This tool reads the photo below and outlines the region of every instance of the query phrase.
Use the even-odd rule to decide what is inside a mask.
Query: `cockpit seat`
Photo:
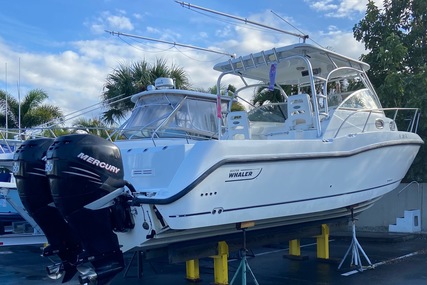
[[[288,117],[286,121],[286,125],[288,126],[290,130],[307,130],[313,127],[313,110],[309,95],[307,94],[296,94],[298,95],[288,96]]]
[[[227,114],[227,129],[228,139],[232,140],[241,139],[250,139],[249,122],[247,114],[245,111],[234,111]]]

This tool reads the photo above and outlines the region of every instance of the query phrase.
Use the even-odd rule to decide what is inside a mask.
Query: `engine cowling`
[[[22,145],[15,151],[14,158],[14,165],[13,170],[20,198],[25,208],[31,216],[34,216],[39,210],[53,201],[50,191],[48,178],[45,173],[45,166],[46,152],[49,146],[53,143],[53,139],[43,138],[24,141]]]
[[[62,264],[58,265],[65,274],[63,280],[65,282],[71,279],[77,271],[74,265],[77,263],[78,255],[81,251],[81,242],[74,231],[70,227],[56,207],[53,206],[53,198],[50,191],[49,182],[45,172],[45,168],[46,152],[54,140],[47,138],[42,138],[25,141],[15,152],[13,170],[20,198],[25,208],[29,214],[37,223],[44,233],[49,243],[43,252],[44,257],[56,254],[61,258]]]
[[[56,139],[47,151],[46,172],[50,182],[51,193],[56,206],[70,225],[77,233],[82,242],[84,253],[81,257],[82,262],[90,260],[97,276],[97,284],[103,284],[107,282],[123,269],[124,263],[117,236],[113,231],[116,227],[113,215],[120,211],[119,216],[124,218],[120,219],[121,229],[133,227],[130,212],[130,208],[123,199],[117,199],[116,205],[94,210],[84,207],[89,204],[124,186],[126,183],[123,179],[124,174],[122,160],[120,152],[116,145],[97,136],[85,134],[64,135]]]

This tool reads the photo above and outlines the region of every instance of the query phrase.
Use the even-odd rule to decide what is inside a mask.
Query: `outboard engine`
[[[134,227],[129,205],[123,195],[114,195],[115,191],[119,191],[127,184],[123,179],[123,165],[120,152],[117,146],[110,142],[94,135],[82,134],[76,134],[62,136],[56,139],[47,151],[46,172],[50,182],[50,188],[55,204],[72,229],[77,233],[82,242],[83,252],[79,257],[82,263],[90,261],[93,267],[88,269],[81,266],[77,267],[81,273],[80,280],[81,284],[104,284],[108,282],[125,267],[117,236],[112,230],[125,231]],[[98,208],[87,206],[103,200],[109,201],[111,195],[113,200],[105,205]]]
[[[43,231],[49,243],[43,250],[43,255],[48,256],[56,254],[60,257],[62,262],[48,267],[48,272],[51,277],[57,279],[66,271],[62,282],[67,282],[74,276],[77,271],[75,266],[77,262],[77,257],[81,250],[81,243],[77,236],[71,229],[58,210],[53,204],[53,200],[45,170],[46,153],[49,146],[53,143],[53,139],[45,138],[25,141],[15,152],[13,170],[16,180],[17,187],[21,201],[28,213],[36,222]]]

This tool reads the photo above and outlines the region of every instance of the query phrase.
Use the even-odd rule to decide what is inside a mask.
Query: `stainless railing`
[[[354,111],[346,117],[338,128],[334,136],[332,137],[336,138],[345,125],[349,122],[350,118],[357,114],[366,113],[366,119],[360,132],[362,133],[366,131],[366,127],[373,112],[374,113],[382,113],[392,111],[395,113],[391,117],[387,116],[385,117],[392,118],[395,123],[398,116],[399,112],[405,111],[414,113],[408,118],[404,119],[404,121],[409,121],[405,131],[415,133],[417,132],[420,115],[419,108],[393,108],[371,109],[356,109],[358,110],[344,108],[340,108],[337,110],[343,110]],[[399,129],[400,130],[399,126],[395,126]]]
[[[172,128],[151,130],[147,128],[125,128],[121,127],[110,128],[106,127],[50,127],[44,128],[40,127],[25,129],[4,129],[0,128],[0,153],[12,153],[21,145],[23,141],[30,139],[50,137],[53,138],[68,134],[85,133],[97,135],[113,142],[117,140],[151,139],[156,146],[155,140],[159,138],[182,138],[188,140],[200,140],[217,139],[217,134],[212,132],[202,131],[195,129],[178,128],[170,129]]]

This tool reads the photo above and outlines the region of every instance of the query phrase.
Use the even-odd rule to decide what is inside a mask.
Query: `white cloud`
[[[219,37],[220,38],[227,38],[231,36],[232,32],[232,28],[228,25],[226,26],[221,29],[217,29],[215,32],[215,36]]]
[[[95,23],[91,25],[90,29],[92,33],[96,34],[100,34],[105,32],[105,28],[103,24],[95,24]]]
[[[200,32],[199,34],[198,32],[199,37],[204,38],[208,38],[208,33],[204,32]]]
[[[134,13],[133,16],[135,19],[142,19],[142,15],[138,13]]]
[[[159,29],[149,26],[147,26],[146,29],[147,32],[153,34],[161,34],[161,31]]]
[[[352,0],[345,0],[340,3],[338,8],[334,11],[333,12],[328,14],[328,16],[333,17],[348,17],[355,13],[362,13],[366,10],[366,6],[368,1]]]
[[[131,18],[126,17],[126,13],[123,11],[119,11],[114,14],[109,11],[105,11],[100,13],[97,17],[86,22],[85,25],[90,27],[90,30],[95,34],[101,34],[105,32],[105,30],[119,30],[123,32],[126,31],[130,31],[134,30],[134,26],[130,19]]]
[[[313,10],[323,13],[328,17],[332,17],[341,18],[347,17],[351,18],[355,14],[360,14],[366,12],[366,6],[369,0],[319,0],[321,1],[315,0],[305,0]],[[384,0],[374,0],[375,4],[379,7],[383,7],[382,3]]]
[[[169,41],[173,42],[178,40],[183,36],[179,33],[171,29],[161,29],[150,26],[147,26],[145,29],[147,33],[145,34],[141,34],[140,36],[144,37],[148,37],[165,41]]]
[[[335,10],[339,7],[335,4],[332,4],[333,1],[331,0],[323,0],[325,1],[320,1],[312,2],[309,6],[315,10],[320,11],[326,11]]]
[[[134,29],[134,27],[131,22],[130,19],[124,16],[110,15],[112,16],[108,16],[107,19],[108,23],[111,28],[116,29],[128,31],[130,31]]]
[[[328,26],[328,32],[321,32],[317,34],[317,38],[323,39],[319,43],[324,47],[341,54],[354,59],[359,59],[362,54],[366,52],[363,43],[358,42],[355,40],[352,32],[347,32],[339,30],[336,26]]]
[[[139,47],[127,45],[115,38],[106,40],[92,40],[69,43],[69,48],[58,54],[19,52],[8,46],[0,44],[0,62],[8,62],[8,93],[17,98],[18,62],[11,62],[10,59],[20,59],[21,63],[20,80],[21,84],[21,95],[23,96],[31,89],[40,88],[47,92],[49,98],[48,103],[58,106],[67,114],[99,102],[107,76],[120,64],[128,64],[143,60],[154,64],[157,58],[165,58],[170,66],[174,64],[184,68],[195,87],[207,89],[216,83],[217,72],[212,69],[212,65],[220,58],[226,60],[226,56],[222,57],[216,54],[205,53],[186,49],[179,49],[180,52],[168,45],[157,43],[151,43]],[[89,114],[88,116],[98,116],[102,110],[98,110]],[[3,74],[2,67],[0,73]]]
[[[215,63],[228,60],[227,56],[175,47],[170,45],[143,41],[133,41],[131,46],[113,37],[101,39],[95,38],[91,40],[63,43],[65,47],[61,53],[53,54],[20,51],[14,47],[5,45],[0,40],[0,62],[8,62],[8,71],[9,93],[16,96],[16,83],[18,79],[18,71],[17,60],[21,59],[21,80],[22,87],[21,94],[25,94],[29,89],[40,88],[46,91],[49,96],[49,102],[58,106],[66,113],[81,109],[99,102],[107,75],[120,64],[129,64],[136,61],[145,60],[150,63],[154,63],[157,58],[164,58],[171,64],[183,67],[189,77],[193,87],[207,89],[215,85],[219,74],[211,68]],[[242,55],[298,42],[296,38],[275,32],[271,32],[244,24],[234,26],[228,25],[220,32],[227,37],[220,37],[208,38],[208,31],[199,32],[191,31],[191,36],[196,35],[200,39],[209,40],[209,48]],[[312,38],[318,40],[321,45],[329,47],[333,50],[353,58],[358,58],[364,51],[363,45],[355,41],[351,32],[346,32],[331,24],[325,32],[307,31]],[[118,27],[127,21],[122,21],[120,17],[126,18],[124,14],[118,12],[115,16],[107,12],[93,21],[91,27],[103,33],[106,28]],[[168,29],[146,27],[146,33],[154,38],[160,38],[174,41],[180,38],[188,39],[190,35],[182,35],[174,30],[175,26]],[[249,19],[279,28],[283,24],[269,11],[265,11],[253,16]],[[238,86],[239,78],[228,79],[227,83]],[[291,19],[287,18],[295,27],[300,25]],[[100,111],[90,113],[90,116],[100,115]],[[192,44],[185,39],[183,43]]]
[[[22,52],[17,51],[12,47],[0,44],[0,62],[7,62],[8,91],[13,97],[18,98],[17,82],[21,82],[20,91],[21,97],[25,96],[28,91],[32,89],[42,89],[48,94],[49,98],[47,103],[59,106],[65,114],[99,102],[100,96],[106,75],[109,70],[105,68],[105,65],[94,59],[93,55],[89,54],[85,51],[73,50],[68,49],[58,54],[53,54]],[[100,51],[103,46],[99,43],[95,45]]]

